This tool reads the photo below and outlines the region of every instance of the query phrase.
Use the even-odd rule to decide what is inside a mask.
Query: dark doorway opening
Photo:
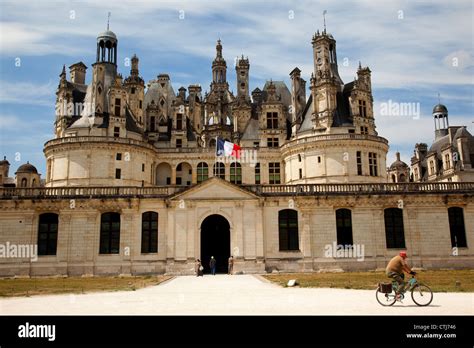
[[[216,260],[216,273],[227,273],[228,259],[230,256],[230,226],[227,220],[221,215],[214,214],[207,217],[201,224],[201,261],[204,268],[204,273],[210,273],[210,268],[209,263],[212,255]]]

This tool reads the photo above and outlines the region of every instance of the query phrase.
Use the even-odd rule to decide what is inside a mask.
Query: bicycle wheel
[[[396,302],[395,293],[393,290],[391,293],[381,293],[377,287],[376,294],[376,298],[379,303],[383,306],[391,306]]]
[[[411,295],[413,302],[419,306],[427,306],[432,302],[433,296],[432,290],[427,286],[427,285],[419,283],[411,290]]]

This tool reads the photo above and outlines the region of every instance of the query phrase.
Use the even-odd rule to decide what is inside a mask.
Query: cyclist
[[[389,262],[386,269],[386,275],[390,278],[396,281],[398,285],[396,292],[396,300],[400,299],[400,294],[404,292],[406,284],[404,280],[404,272],[405,272],[415,276],[416,272],[412,271],[408,265],[406,261],[407,255],[405,251],[401,251],[398,255],[392,258]]]

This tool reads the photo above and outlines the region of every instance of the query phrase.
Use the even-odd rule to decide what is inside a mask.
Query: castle
[[[111,30],[98,34],[90,84],[86,84],[86,66],[82,61],[71,65],[68,80],[65,66],[61,72],[56,97],[55,138],[45,143],[46,177],[43,186],[35,166],[28,163],[16,170],[16,182],[8,176],[9,161],[0,161],[0,219],[0,244],[37,244],[39,257],[34,263],[26,258],[0,258],[0,275],[77,275],[154,273],[187,274],[194,272],[194,260],[200,258],[205,266],[211,255],[216,256],[219,270],[225,270],[228,257],[233,254],[237,272],[346,270],[383,268],[387,259],[399,250],[407,249],[417,267],[473,267],[474,254],[469,247],[474,241],[474,139],[465,127],[448,127],[446,106],[439,104],[433,111],[437,139],[428,153],[426,144],[417,144],[411,170],[400,158],[387,168],[388,141],[377,133],[375,124],[370,69],[359,64],[355,80],[345,84],[339,76],[335,40],[325,29],[312,37],[314,70],[309,81],[309,97],[305,81],[297,67],[290,72],[291,88],[282,81],[268,80],[262,88],[249,89],[250,60],[242,55],[235,63],[236,96],[230,91],[222,43],[218,39],[212,67],[212,82],[207,93],[197,83],[174,92],[169,75],[161,74],[147,84],[140,75],[138,56],[132,56],[130,75],[124,79],[117,69],[118,38]],[[345,249],[364,244],[364,262],[326,255],[328,244]],[[239,144],[242,149],[241,157],[216,157],[216,138]]]

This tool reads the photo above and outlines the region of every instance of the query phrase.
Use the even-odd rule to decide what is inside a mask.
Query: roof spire
[[[323,17],[324,29],[324,33],[326,33],[326,26],[325,15],[327,14],[327,10],[324,10],[323,13]]]
[[[441,104],[440,98],[440,94],[438,91],[438,104]]]
[[[107,31],[109,31],[109,25],[111,14],[111,12],[108,12],[107,27]]]

